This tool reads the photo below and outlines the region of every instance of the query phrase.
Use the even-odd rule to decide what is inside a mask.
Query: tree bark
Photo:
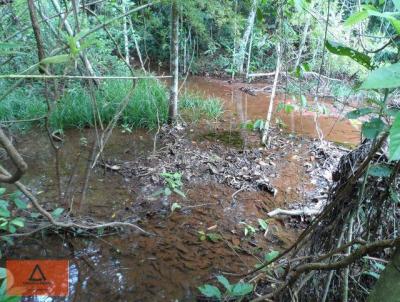
[[[37,46],[37,50],[39,65],[39,72],[43,74],[44,73],[46,73],[46,65],[40,63],[44,58],[45,60],[45,54],[42,36],[41,37],[40,27],[38,22],[36,13],[35,9],[34,0],[27,0],[28,4],[28,7],[33,30],[36,41]]]
[[[179,16],[178,9],[177,0],[172,0],[171,7],[171,35],[170,58],[170,65],[172,80],[170,91],[169,110],[168,123],[171,124],[175,123],[178,113],[178,98],[179,64]]]
[[[52,0],[53,5],[56,11],[56,12],[60,14],[60,19],[64,21],[65,28],[67,32],[70,36],[74,36],[74,33],[64,13],[62,13],[59,1],[57,0]],[[79,56],[84,64],[90,76],[95,76],[95,73],[91,63],[88,59],[86,55],[84,53],[80,53]],[[93,80],[96,85],[100,84],[99,83],[98,80]],[[78,40],[76,44],[79,49],[80,45],[80,44]],[[30,0],[28,1],[32,1],[34,0]]]
[[[281,46],[279,41],[276,47],[277,58],[275,74],[273,86],[271,93],[269,107],[266,120],[264,126],[262,139],[262,143],[267,146],[268,145],[269,131],[270,126],[271,122],[272,114],[276,92],[277,84],[278,84],[279,76],[281,65]]]
[[[311,23],[311,14],[308,14],[306,18],[306,22],[304,26],[301,43],[299,47],[298,54],[295,65],[295,69],[294,67],[295,71],[299,65],[300,65],[302,53],[303,53],[306,43],[310,25]]]
[[[256,13],[258,2],[258,0],[253,0],[252,3],[251,9],[247,20],[247,25],[241,41],[239,44],[238,49],[236,56],[236,62],[235,66],[239,73],[243,73],[243,67],[245,58],[245,54],[249,39],[253,29]]]
[[[128,30],[127,25],[128,21],[128,17],[131,17],[129,16],[124,16],[123,21],[123,28],[124,42],[125,56],[125,60],[128,65],[130,65],[129,46]],[[126,14],[126,5],[125,1],[122,1],[122,8],[123,14]]]

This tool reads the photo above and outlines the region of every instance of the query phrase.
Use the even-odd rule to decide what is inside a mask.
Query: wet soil
[[[307,114],[298,117],[296,113],[281,117],[294,128],[272,130],[271,148],[267,149],[259,147],[259,136],[240,127],[240,123],[264,117],[269,99],[265,95],[251,96],[239,90],[239,85],[193,77],[188,83],[187,89],[223,99],[226,111],[222,123],[206,122],[190,126],[183,131],[161,130],[154,145],[154,133],[142,130],[127,134],[116,129],[104,153],[103,160],[93,170],[85,202],[77,215],[105,221],[128,221],[139,225],[154,235],[149,237],[127,230],[105,230],[104,234],[89,233],[73,234],[62,231],[44,231],[38,236],[21,239],[6,251],[7,258],[65,258],[70,260],[70,297],[59,301],[193,301],[199,296],[196,287],[206,282],[212,283],[215,275],[225,272],[238,273],[249,271],[271,250],[281,250],[293,243],[306,222],[301,218],[281,219],[268,218],[267,213],[277,207],[287,208],[324,194],[329,184],[331,171],[336,159],[326,159],[330,147],[321,153],[321,143],[312,139],[315,134],[311,128],[298,128],[299,119],[307,126]],[[66,131],[64,141],[60,146],[59,160],[62,195],[68,202],[59,199],[55,155],[44,132],[36,131],[17,138],[17,146],[31,168],[23,180],[38,196],[47,209],[51,210],[59,206],[75,209],[82,195],[85,171],[91,152],[90,146],[96,135],[94,130]],[[331,135],[326,131],[326,136],[342,143],[357,143],[359,132],[353,125],[329,116],[321,117],[327,130],[334,125]],[[173,193],[169,198],[152,194],[165,186],[159,172],[181,172],[183,176],[185,199]],[[245,236],[243,222],[258,228],[258,219],[267,219],[269,226],[268,233],[259,231],[252,235]],[[171,205],[178,202],[182,208],[171,212]],[[296,130],[296,136],[289,133]],[[300,133],[310,138],[301,137]]]

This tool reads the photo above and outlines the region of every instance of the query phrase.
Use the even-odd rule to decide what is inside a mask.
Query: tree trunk
[[[281,46],[279,41],[276,47],[277,57],[275,74],[274,81],[271,93],[269,107],[263,131],[262,142],[263,144],[267,146],[268,144],[268,140],[269,130],[271,122],[273,108],[277,85],[278,84],[279,76],[281,65]]]
[[[301,43],[299,47],[298,54],[295,65],[295,69],[294,67],[295,71],[300,64],[302,54],[304,50],[306,44],[307,38],[308,33],[311,22],[311,14],[308,14],[306,18],[306,22],[304,26]]]
[[[72,29],[64,13],[61,12],[61,9],[60,4],[58,0],[52,0],[53,5],[57,13],[60,14],[60,18],[64,23],[65,28],[67,32],[70,36],[73,36],[74,34]],[[86,55],[84,53],[80,53],[79,56],[82,61],[84,64],[90,76],[95,76],[95,73],[91,63],[88,59]],[[92,81],[97,85],[99,85],[99,80],[95,79]],[[76,43],[78,48],[80,47],[80,43],[78,42]]]
[[[176,122],[178,111],[178,100],[179,62],[179,16],[178,11],[177,0],[172,0],[171,11],[171,35],[170,58],[170,65],[172,80],[170,91],[169,110],[168,123],[172,124]]]
[[[251,9],[247,20],[247,25],[244,33],[242,39],[239,44],[238,49],[236,56],[236,62],[235,66],[239,73],[243,73],[243,67],[245,58],[245,54],[249,39],[253,29],[256,13],[258,2],[258,0],[253,0],[252,3]]]
[[[128,17],[131,17],[129,16],[124,16],[123,21],[123,28],[124,42],[125,56],[125,60],[128,65],[130,65],[129,46],[128,30],[127,25]],[[122,1],[122,9],[124,15],[126,12],[126,5],[125,1]]]
[[[253,38],[253,33],[250,37],[249,47],[247,59],[246,72],[246,80],[248,80],[249,76],[250,67],[251,57],[252,50]]]
[[[45,54],[43,42],[37,17],[35,9],[34,0],[28,0],[28,5],[30,17],[34,34],[36,41],[37,46],[37,50],[39,65],[39,72],[43,74],[44,73],[46,73],[46,66],[40,63],[44,58],[45,60]]]

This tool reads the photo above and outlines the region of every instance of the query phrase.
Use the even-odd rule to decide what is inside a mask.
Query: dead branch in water
[[[67,228],[78,228],[88,230],[104,228],[121,227],[130,227],[135,229],[146,235],[152,235],[140,227],[134,224],[127,222],[117,222],[99,223],[95,223],[85,224],[77,223],[71,220],[65,222],[56,220],[50,213],[41,206],[38,199],[29,191],[27,187],[17,180],[14,184],[17,188],[29,199],[38,212],[44,216],[52,225],[56,227]],[[11,175],[4,167],[0,166],[0,172],[9,177],[11,177]]]

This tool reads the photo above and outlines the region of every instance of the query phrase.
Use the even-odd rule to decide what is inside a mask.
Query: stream
[[[315,113],[310,112],[274,113],[273,120],[279,117],[286,126],[282,130],[284,134],[268,153],[260,153],[260,165],[270,165],[275,172],[268,176],[278,193],[274,196],[264,191],[245,191],[237,193],[237,189],[218,183],[195,183],[184,181],[186,200],[174,195],[169,201],[162,197],[154,197],[153,187],[149,188],[117,171],[120,168],[108,169],[99,164],[92,172],[85,203],[80,205],[87,163],[90,157],[90,146],[95,137],[95,131],[90,129],[66,131],[59,156],[61,188],[73,188],[62,196],[72,201],[72,212],[80,206],[82,218],[91,216],[104,221],[129,221],[137,224],[156,236],[143,236],[132,230],[102,234],[84,233],[77,237],[70,233],[58,233],[44,232],[39,236],[20,239],[5,253],[9,259],[70,259],[69,297],[65,299],[57,298],[25,298],[24,301],[190,301],[200,299],[196,287],[205,283],[213,283],[215,275],[225,272],[232,273],[244,273],[254,268],[257,263],[262,262],[264,253],[285,248],[295,241],[303,222],[290,223],[276,218],[268,220],[270,231],[266,234],[258,232],[252,236],[244,236],[242,221],[257,227],[257,219],[266,219],[268,211],[304,200],[306,192],[314,188],[301,159],[314,161],[302,138],[310,140],[317,137],[314,121]],[[246,85],[201,77],[191,77],[183,88],[209,97],[217,97],[223,100],[225,112],[221,123],[206,122],[192,127],[188,131],[191,143],[199,149],[210,150],[222,142],[210,140],[204,134],[217,131],[241,134],[249,147],[257,149],[258,134],[246,132],[239,127],[249,121],[266,118],[269,96],[260,92],[256,97],[243,92],[239,88]],[[21,181],[31,188],[48,210],[58,207],[71,207],[60,202],[53,150],[44,131],[33,131],[16,138],[16,146],[29,165],[29,170]],[[105,162],[121,162],[153,156],[154,133],[139,129],[129,133],[122,133],[121,129],[115,129],[104,153]],[[329,109],[330,114],[318,116],[318,121],[326,140],[345,145],[357,145],[360,140],[360,129],[348,120],[339,118],[341,110],[334,107],[327,101],[323,101]],[[183,208],[171,213],[170,206],[172,202],[179,202]],[[201,233],[218,235],[218,240],[201,239]],[[290,102],[289,98],[279,94],[275,106],[281,101]]]

